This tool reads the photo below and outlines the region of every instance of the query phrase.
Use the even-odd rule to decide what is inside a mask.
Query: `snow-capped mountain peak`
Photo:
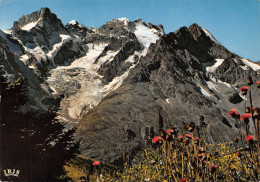
[[[159,34],[163,33],[156,30],[157,29],[147,27],[142,21],[138,21],[136,24],[134,32],[139,42],[147,49],[150,45],[151,43],[155,43],[159,38]]]
[[[79,23],[75,20],[71,20],[68,24],[75,25]]]
[[[123,22],[125,26],[128,26],[128,24],[130,21],[128,18],[124,17],[120,18],[119,18],[112,20],[114,21],[118,21]]]

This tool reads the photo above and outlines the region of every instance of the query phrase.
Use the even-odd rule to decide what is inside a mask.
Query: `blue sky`
[[[80,23],[90,27],[98,28],[105,23],[115,18],[126,17],[131,20],[135,20],[139,17],[144,20],[157,25],[162,23],[167,33],[175,31],[181,27],[190,25],[196,23],[210,31],[217,40],[229,50],[245,58],[255,61],[260,61],[260,0],[0,0],[0,29],[5,30],[11,28],[14,21],[16,21],[25,14],[29,14],[34,11],[38,10],[42,7],[49,7],[53,13],[57,14],[64,24],[68,23],[71,20],[75,19]]]

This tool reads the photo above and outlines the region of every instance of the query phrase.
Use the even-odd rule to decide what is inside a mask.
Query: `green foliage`
[[[18,109],[22,106],[25,105],[28,99],[26,85],[25,81],[21,79],[10,83],[1,75],[1,112],[0,135],[0,145],[1,143],[0,152],[1,156],[0,161],[2,170],[7,169],[20,169],[19,180],[23,181],[66,181],[66,179],[61,177],[66,175],[64,168],[65,163],[71,159],[75,158],[78,153],[78,144],[73,144],[73,135],[76,129],[72,129],[65,131],[64,125],[57,120],[57,112],[50,112],[42,113],[34,111],[23,113]],[[9,180],[11,179],[6,179],[4,175],[0,175],[2,180]]]

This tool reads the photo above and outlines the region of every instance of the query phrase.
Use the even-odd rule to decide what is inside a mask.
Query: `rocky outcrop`
[[[12,34],[25,44],[28,43],[36,43],[41,46],[43,46],[47,48],[53,46],[53,42],[50,42],[52,39],[53,34],[55,34],[55,32],[61,31],[66,32],[65,28],[62,23],[60,19],[58,19],[56,15],[52,13],[51,12],[49,8],[43,8],[39,11],[33,12],[33,13],[29,15],[25,15],[21,18],[20,18],[18,22],[14,22],[13,29],[12,27],[13,32]]]
[[[85,40],[85,37],[89,34],[95,33],[94,32],[94,31],[80,24],[76,21],[74,21],[76,20],[72,21],[65,26],[66,28],[71,34],[79,36],[81,39]]]
[[[230,52],[206,35],[202,28],[197,25],[193,25],[189,28],[184,27],[177,31],[161,37],[157,42],[149,47],[147,55],[141,58],[136,66],[130,71],[129,75],[121,87],[116,90],[105,97],[101,103],[83,117],[77,126],[78,128],[76,135],[77,139],[81,142],[81,150],[83,155],[95,158],[104,161],[118,164],[119,160],[122,156],[123,152],[128,153],[144,146],[144,136],[145,128],[154,128],[157,132],[159,128],[159,112],[163,119],[163,127],[166,129],[173,125],[178,127],[182,126],[183,122],[187,123],[192,121],[197,124],[201,115],[204,116],[207,126],[208,138],[209,142],[224,141],[232,139],[237,133],[237,128],[235,128],[235,122],[227,116],[227,110],[235,107],[239,109],[243,107],[240,99],[233,95],[239,92],[226,83],[233,84],[238,80],[245,84],[245,77],[249,74],[256,74],[253,72],[245,73],[229,56],[238,57]],[[203,65],[207,60],[213,60],[220,57],[225,58],[224,62],[216,69],[216,78],[223,81],[221,82],[213,81],[208,78]],[[126,127],[131,130],[134,136],[129,139],[127,134],[124,129]],[[215,89],[209,87],[210,82],[215,85]],[[230,77],[234,68],[238,71]]]
[[[19,77],[18,76],[20,72],[21,74],[21,71],[18,65],[15,61],[14,56],[9,49],[9,48],[5,39],[1,36],[0,37],[0,56],[1,64],[5,70],[5,72],[9,74],[9,75],[10,76],[6,75],[11,78],[10,79]],[[3,35],[3,32],[0,30],[1,35]]]
[[[133,63],[125,61],[129,58],[129,57],[133,55],[133,57],[136,50],[137,52],[141,51],[141,46],[134,33],[129,32],[128,37],[126,40],[122,41],[121,45],[116,42],[116,44],[113,40],[104,50],[100,56],[102,57],[103,54],[107,54],[105,53],[110,50],[114,51],[120,49],[120,50],[111,61],[105,64],[102,64],[98,71],[99,74],[103,76],[102,80],[104,83],[108,83],[112,81],[114,77],[120,76],[121,75],[127,71],[132,64]],[[116,46],[115,45],[120,45],[120,47]],[[95,60],[98,61],[98,60],[99,59]]]

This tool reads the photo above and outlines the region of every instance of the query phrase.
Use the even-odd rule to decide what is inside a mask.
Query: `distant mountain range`
[[[196,24],[187,27],[183,27],[166,35],[162,25],[154,25],[139,19],[131,21],[126,18],[119,18],[108,22],[99,28],[88,28],[74,20],[64,26],[59,18],[46,7],[40,10],[24,16],[14,23],[12,29],[4,32],[0,30],[0,54],[6,77],[14,79],[20,76],[27,78],[30,99],[24,109],[47,110],[54,106],[60,106],[60,120],[67,123],[67,127],[77,126],[76,139],[81,141],[80,148],[82,155],[110,163],[120,163],[123,152],[132,152],[143,148],[145,131],[153,128],[157,133],[159,125],[159,115],[163,121],[163,127],[168,129],[171,125],[182,126],[183,121],[187,123],[192,121],[199,125],[199,119],[202,114],[207,124],[208,141],[224,141],[232,139],[238,132],[234,120],[227,116],[227,111],[234,108],[243,113],[244,101],[239,95],[239,87],[245,85],[248,75],[252,76],[254,81],[259,80],[260,65],[243,58],[231,52],[221,45],[209,31]],[[253,95],[258,96],[254,101],[255,105],[260,106],[259,91],[253,88]]]

